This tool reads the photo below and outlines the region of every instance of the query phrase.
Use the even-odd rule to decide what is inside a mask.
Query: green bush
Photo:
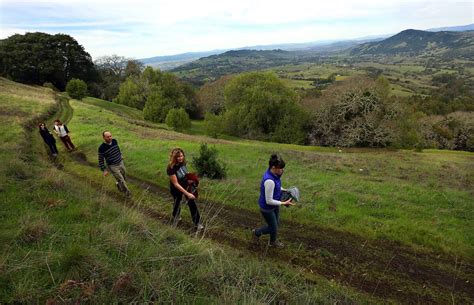
[[[222,130],[230,135],[252,139],[282,141],[286,143],[303,143],[306,133],[303,127],[307,124],[303,109],[297,104],[298,96],[295,91],[288,87],[273,73],[252,72],[241,74],[233,78],[226,86],[224,92],[226,110],[222,115]],[[285,131],[289,126],[293,129],[291,133]]]
[[[220,163],[217,159],[218,152],[215,147],[208,147],[207,144],[201,144],[200,149],[199,156],[193,158],[193,166],[197,169],[199,176],[203,177],[207,177],[211,179],[222,179],[226,177],[226,166]]]
[[[178,108],[180,109],[173,109],[169,110],[167,115],[166,116],[165,123],[170,127],[174,129],[174,130],[181,131],[190,127],[191,127],[191,122],[189,116],[186,111],[182,108]]]
[[[222,134],[223,123],[222,116],[219,116],[214,114],[210,112],[207,112],[205,116],[204,125],[205,131],[207,135],[216,138],[218,137],[221,132]]]
[[[72,79],[67,83],[66,87],[66,91],[69,95],[72,98],[80,100],[86,96],[87,94],[87,84],[83,81],[79,79]]]
[[[165,122],[166,117],[170,109],[172,109],[172,101],[169,99],[164,97],[162,91],[156,88],[149,93],[144,109],[143,107],[143,112],[145,120],[149,120],[149,121],[161,123]]]
[[[50,82],[45,82],[44,84],[43,82],[43,87],[53,89],[51,90],[58,92],[56,91],[60,91]]]

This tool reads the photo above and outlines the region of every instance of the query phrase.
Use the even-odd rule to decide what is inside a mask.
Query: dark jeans
[[[175,194],[177,193],[172,193],[174,199],[174,203],[172,215],[173,217],[173,221],[176,221],[179,217],[181,208],[180,205],[183,195],[182,193]],[[188,200],[187,202],[189,207],[193,222],[196,225],[198,225],[200,220],[200,215],[198,210],[196,204],[195,200]]]
[[[277,237],[277,230],[279,223],[279,207],[277,207],[270,211],[260,211],[263,217],[268,225],[265,227],[260,228],[255,231],[256,236],[260,236],[266,234],[270,234],[270,241],[272,242],[276,241]]]
[[[75,147],[72,142],[69,136],[67,135],[63,137],[60,137],[60,138],[64,144],[67,149],[67,150],[71,151],[71,150],[75,149]]]
[[[52,154],[57,154],[58,152],[55,142],[49,142],[45,143],[47,144]]]

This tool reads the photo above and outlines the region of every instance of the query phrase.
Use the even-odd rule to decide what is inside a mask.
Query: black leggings
[[[182,200],[183,194],[181,193],[176,194],[172,193],[172,195],[174,199],[174,203],[172,215],[174,221],[178,218],[179,218],[181,207],[180,209],[180,204]],[[200,215],[198,210],[196,204],[195,200],[189,200],[187,201],[192,217],[193,223],[198,226],[200,219]]]
[[[57,154],[58,152],[56,145],[56,143],[54,142],[46,142],[46,143],[48,146],[52,154]]]

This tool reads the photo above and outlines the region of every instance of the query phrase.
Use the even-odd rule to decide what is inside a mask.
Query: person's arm
[[[170,180],[173,186],[185,195],[189,200],[194,199],[195,199],[195,196],[191,193],[187,192],[179,183],[176,175],[174,174],[175,175],[170,175]]]
[[[63,124],[66,134],[69,134],[70,133],[67,127],[68,126],[64,124],[64,126]]]
[[[109,173],[107,169],[106,168],[104,160],[104,153],[102,152],[100,147],[99,146],[98,155],[98,161],[99,167],[103,172],[104,176],[107,176]]]
[[[275,183],[271,180],[269,179],[264,182],[265,194],[265,199],[267,204],[270,205],[276,206],[283,205],[288,206],[294,204],[291,202],[292,198],[284,202],[276,200],[273,199],[273,195],[275,187]]]

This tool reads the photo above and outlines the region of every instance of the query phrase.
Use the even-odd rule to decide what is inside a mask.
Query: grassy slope
[[[75,114],[71,124],[76,139],[89,160],[95,163],[97,146],[100,142],[100,130],[110,129],[119,141],[126,158],[126,164],[131,174],[166,187],[168,183],[165,171],[169,150],[180,145],[188,154],[188,161],[197,154],[199,146],[203,142],[214,143],[228,169],[228,179],[219,182],[204,180],[202,186],[206,198],[216,199],[230,205],[250,210],[256,210],[257,187],[269,155],[273,152],[280,152],[287,161],[286,173],[283,177],[284,186],[297,185],[301,190],[303,201],[297,208],[285,210],[282,218],[302,223],[326,226],[368,237],[395,240],[413,246],[472,258],[474,238],[470,225],[474,218],[472,209],[473,157],[469,152],[427,151],[420,153],[405,151],[352,150],[340,152],[330,148],[306,147],[249,141],[225,141],[155,129],[144,128],[120,119],[114,114],[80,102],[72,102]]]
[[[38,120],[38,114],[51,111],[55,104],[52,93],[46,89],[28,87],[0,79],[0,113],[5,130],[0,136],[1,178],[0,183],[0,303],[44,303],[48,299],[66,303],[85,302],[99,303],[128,302],[189,303],[265,303],[279,301],[294,303],[339,303],[370,302],[370,296],[358,296],[347,289],[317,278],[308,284],[298,270],[287,266],[272,265],[214,244],[204,239],[196,239],[184,232],[171,229],[126,203],[114,190],[113,179],[102,179],[99,172],[79,165],[60,147],[60,157],[56,161],[46,158],[46,149],[35,128],[31,132],[23,130],[22,125],[30,126]],[[79,126],[88,122],[95,128],[119,118],[107,115],[107,120],[95,121],[96,116],[76,118],[76,113],[70,125],[74,133],[73,139],[83,150],[88,144],[79,135],[84,132]],[[137,204],[153,199],[137,192]],[[91,147],[95,146],[97,138],[94,129],[89,138]],[[63,113],[62,118],[71,117],[73,113]]]

